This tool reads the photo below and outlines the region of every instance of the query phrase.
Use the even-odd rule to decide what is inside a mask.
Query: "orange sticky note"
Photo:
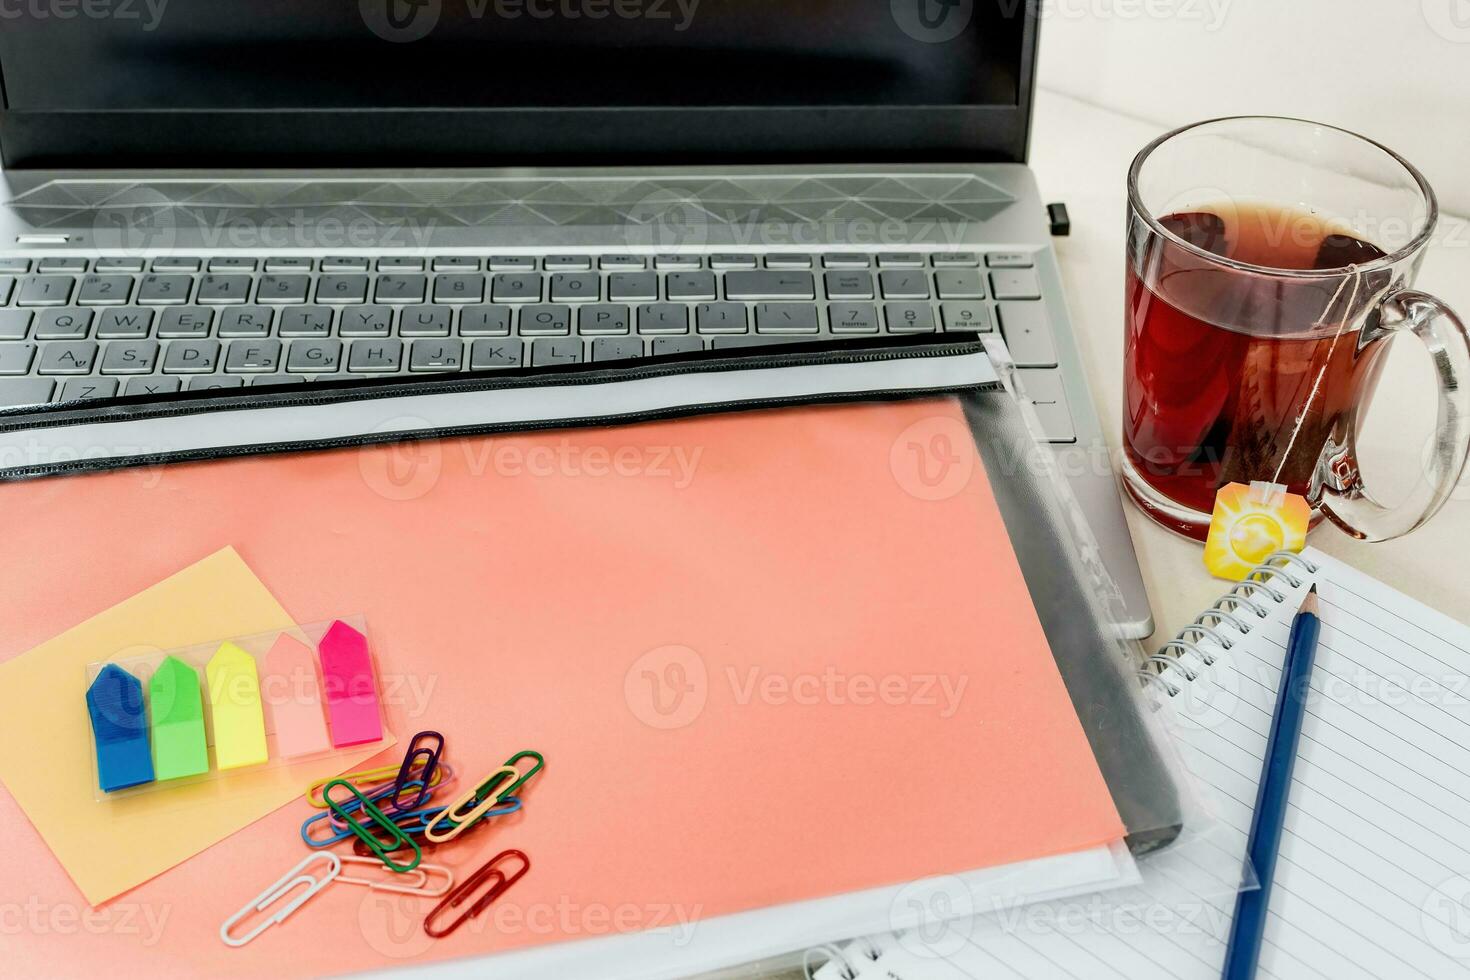
[[[330,748],[315,657],[307,646],[284,632],[266,653],[263,662],[262,696],[273,730],[277,754],[284,759],[325,751]]]

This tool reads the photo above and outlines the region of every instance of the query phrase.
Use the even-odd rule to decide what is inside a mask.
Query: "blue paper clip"
[[[422,809],[405,814],[399,814],[391,819],[410,837],[420,837],[435,818],[447,808],[441,806]],[[502,801],[502,806],[486,812],[484,817],[497,817],[514,813],[522,808],[521,799],[514,797],[509,797]],[[360,856],[375,856],[363,840],[358,840],[354,845],[354,853]],[[425,838],[420,844],[421,850],[431,850],[438,844]],[[391,854],[402,849],[404,845],[400,844],[386,852]]]

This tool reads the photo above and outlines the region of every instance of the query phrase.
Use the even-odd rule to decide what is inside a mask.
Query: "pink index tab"
[[[338,747],[377,741],[382,738],[381,719],[372,665],[365,636],[346,624],[338,620],[328,629],[319,646],[333,744]]]
[[[264,657],[263,699],[273,724],[278,756],[290,758],[326,751],[330,744],[314,657],[309,648],[289,635],[282,634]]]

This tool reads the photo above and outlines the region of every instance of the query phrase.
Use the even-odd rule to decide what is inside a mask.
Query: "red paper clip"
[[[528,872],[530,867],[529,858],[520,850],[505,850],[488,861],[445,897],[424,919],[424,929],[431,938],[442,938],[452,933],[467,921],[478,916],[516,882]],[[467,910],[444,929],[436,929],[434,924],[437,917],[447,909],[456,908],[469,899],[474,892],[491,879],[495,880],[489,891],[474,901]],[[519,858],[522,865],[519,871],[508,877],[496,865],[510,857]]]

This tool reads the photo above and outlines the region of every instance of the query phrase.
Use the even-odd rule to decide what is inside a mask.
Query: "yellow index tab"
[[[259,764],[267,761],[268,756],[257,667],[253,658],[240,647],[228,642],[222,645],[205,667],[212,712],[217,767],[223,770]]]

